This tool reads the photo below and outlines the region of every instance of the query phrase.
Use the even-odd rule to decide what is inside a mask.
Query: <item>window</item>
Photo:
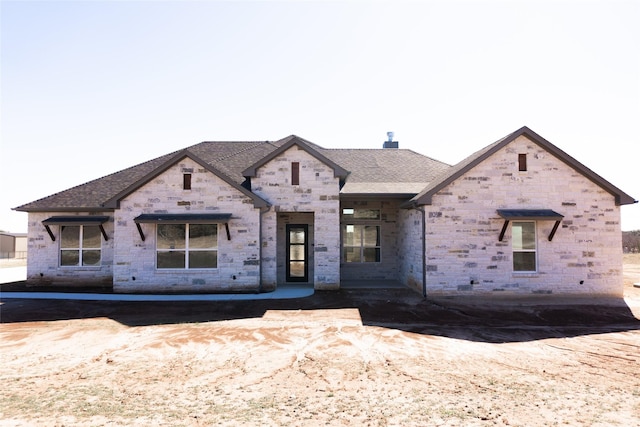
[[[348,224],[343,227],[343,258],[344,262],[351,263],[380,262],[380,226],[376,225],[352,224]]]
[[[190,173],[187,173],[183,174],[183,189],[186,190],[191,190],[191,184],[192,176]]]
[[[60,253],[60,266],[99,266],[101,259],[101,232],[99,226],[77,225],[71,226],[61,226]]]
[[[512,222],[512,236],[513,266],[515,272],[533,272],[537,271],[536,236],[536,223],[532,221],[525,222]]]
[[[186,269],[217,268],[218,243],[217,238],[217,224],[158,224],[156,245],[157,255],[157,269]]]
[[[519,171],[527,171],[527,155],[525,154],[519,154],[518,157],[518,161]]]
[[[342,208],[342,223],[343,221],[342,234],[343,261],[347,263],[355,263],[380,262],[381,245],[380,244],[380,225],[378,225],[381,215],[379,209],[361,208]]]
[[[352,208],[344,208],[342,211],[342,219],[345,220],[380,220],[380,209],[364,209],[360,208],[356,209]]]
[[[300,183],[300,166],[299,162],[292,162],[291,165],[291,184],[294,185],[299,185]]]

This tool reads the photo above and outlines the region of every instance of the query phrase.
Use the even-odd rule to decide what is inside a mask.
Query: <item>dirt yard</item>
[[[511,425],[636,426],[640,417],[640,292],[632,283],[640,281],[640,255],[625,256],[625,299],[607,305],[503,305],[496,309],[422,300],[421,296],[404,290],[316,293],[313,297],[299,300],[201,303],[125,303],[3,300],[0,330],[0,426],[78,426],[157,425],[168,426],[251,425],[314,426]]]

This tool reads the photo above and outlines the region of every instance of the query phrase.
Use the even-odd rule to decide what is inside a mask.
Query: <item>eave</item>
[[[12,210],[20,212],[31,212],[35,213],[42,212],[49,212],[53,213],[58,212],[112,212],[116,209],[112,208],[102,207],[84,207],[80,206],[76,207],[61,207],[57,206],[33,208],[25,209],[21,206],[20,207],[12,208]]]
[[[571,156],[548,141],[530,129],[525,126],[506,137],[480,150],[475,154],[463,160],[442,176],[438,182],[427,187],[419,194],[401,206],[405,208],[414,208],[420,205],[432,205],[432,197],[444,188],[453,182],[520,136],[524,136],[563,162],[612,195],[617,206],[639,202],[600,176]]]
[[[288,137],[284,144],[242,172],[243,176],[248,177],[255,177],[258,169],[266,164],[292,147],[297,146],[326,165],[332,168],[334,172],[334,176],[343,179],[349,175],[349,172],[313,148],[304,140],[294,135]]]
[[[243,194],[253,200],[254,207],[258,208],[270,206],[268,202],[240,185],[232,180],[226,175],[213,167],[196,155],[186,149],[179,152],[168,160],[162,165],[129,186],[104,203],[104,207],[114,209],[118,209],[121,200],[134,192],[144,185],[160,175],[180,161],[186,158],[190,159],[197,163],[205,169],[212,173]]]

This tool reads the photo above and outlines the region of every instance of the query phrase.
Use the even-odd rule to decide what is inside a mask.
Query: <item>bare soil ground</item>
[[[311,426],[463,425],[472,426],[509,425],[636,426],[640,417],[640,292],[632,283],[640,281],[640,255],[625,255],[625,300],[611,301],[606,306],[587,301],[575,304],[504,303],[497,307],[458,304],[454,301],[431,301],[406,290],[318,292],[312,297],[298,300],[193,303],[135,303],[5,300],[0,307],[0,426],[110,426],[129,425],[202,426],[268,425]]]

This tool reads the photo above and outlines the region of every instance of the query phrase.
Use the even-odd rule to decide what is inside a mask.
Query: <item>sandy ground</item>
[[[190,304],[178,303],[118,303],[5,300],[0,308],[0,425],[86,426],[144,425],[189,426],[282,425],[287,426],[506,425],[633,426],[640,420],[640,291],[631,284],[640,281],[640,256],[625,256],[625,299],[606,307],[588,305],[561,306],[517,305],[492,310],[423,300],[419,295],[401,290],[322,293],[295,301],[268,301]]]

